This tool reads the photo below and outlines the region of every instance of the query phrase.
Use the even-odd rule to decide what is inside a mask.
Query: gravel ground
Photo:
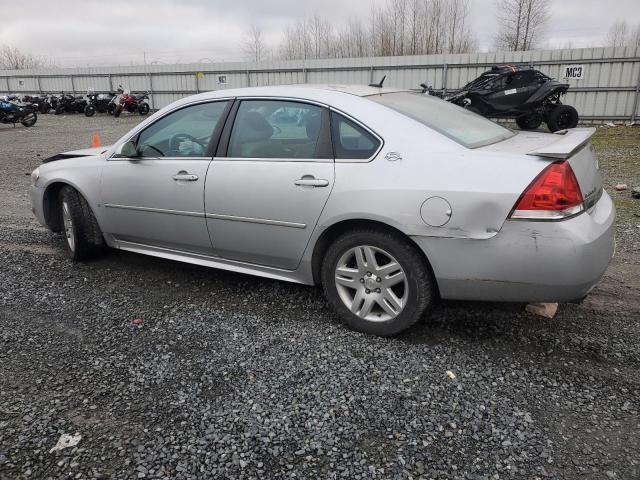
[[[75,265],[64,257],[62,240],[39,226],[31,215],[28,197],[29,172],[47,155],[88,145],[93,131],[110,143],[141,118],[41,117],[35,129],[0,127],[0,253],[0,479],[115,478],[247,478],[602,479],[640,479],[640,331],[639,202],[631,203],[629,191],[614,194],[622,212],[618,228],[618,254],[602,282],[582,305],[562,305],[552,321],[526,314],[521,305],[446,302],[436,307],[422,324],[396,339],[383,339],[352,332],[341,326],[328,308],[320,290],[115,251],[98,261]],[[619,129],[599,130],[596,143],[607,185],[620,181],[619,159],[639,159],[640,129]],[[77,446],[51,452],[62,434],[82,436]],[[639,185],[637,163],[626,164],[625,182]]]

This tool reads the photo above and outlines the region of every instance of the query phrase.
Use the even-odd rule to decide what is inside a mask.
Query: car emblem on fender
[[[389,161],[397,161],[402,160],[402,156],[397,152],[389,152],[385,155],[385,159]]]

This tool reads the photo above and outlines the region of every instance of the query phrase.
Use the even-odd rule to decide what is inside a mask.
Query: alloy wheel
[[[74,227],[68,203],[66,201],[62,203],[62,213],[66,240],[71,251],[75,251],[75,246]]]
[[[335,268],[335,283],[338,294],[344,304],[352,313],[365,320],[372,321],[385,321],[395,318],[401,313],[407,302],[409,292],[406,274],[399,262],[390,254],[384,250],[376,247],[363,245],[349,249],[339,259]]]

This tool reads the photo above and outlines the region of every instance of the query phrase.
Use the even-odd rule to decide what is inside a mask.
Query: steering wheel
[[[179,152],[179,145],[181,140],[188,139],[201,146],[203,151],[202,150],[203,155],[206,150],[205,145],[199,140],[191,135],[184,133],[179,133],[174,135],[170,138],[168,148],[169,146],[169,152]]]

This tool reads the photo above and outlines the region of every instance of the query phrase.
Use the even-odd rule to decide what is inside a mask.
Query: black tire
[[[567,105],[558,105],[546,114],[546,122],[548,127],[551,132],[556,132],[562,130],[576,127],[579,120],[579,116],[577,111],[574,107]]]
[[[526,114],[516,118],[516,123],[521,130],[534,130],[538,128],[542,124],[543,120],[542,115],[535,113],[530,114]]]
[[[398,234],[375,229],[358,229],[342,235],[330,245],[325,255],[321,270],[321,280],[326,297],[332,307],[347,326],[355,330],[384,337],[393,336],[411,327],[418,322],[435,297],[435,284],[429,268],[419,248]],[[350,310],[340,296],[335,281],[335,272],[339,261],[349,250],[359,246],[365,246],[383,250],[391,254],[405,272],[407,293],[405,305],[397,316],[384,320],[368,320],[360,317]]]
[[[27,114],[26,115],[21,122],[25,127],[32,127],[36,124],[37,120],[37,114],[33,112]]]
[[[148,114],[150,109],[149,105],[148,104],[143,102],[138,107],[138,113],[143,116]]]
[[[61,231],[65,237],[65,244],[68,255],[74,261],[81,261],[96,257],[100,253],[104,250],[105,245],[102,233],[91,209],[86,200],[76,190],[69,186],[66,186],[61,189],[59,198],[60,218]],[[65,221],[65,206],[68,207],[68,211],[72,226],[71,231],[67,232],[67,227]],[[73,239],[73,247],[68,239],[70,235]]]
[[[96,113],[96,109],[95,107],[91,105],[87,105],[84,109],[84,112],[85,116],[90,117],[91,117]]]
[[[118,105],[114,111],[114,117],[118,118],[121,114],[123,110],[123,107],[119,105],[119,107]]]
[[[51,105],[47,102],[45,102],[40,104],[39,111],[42,114],[48,114],[51,109]]]
[[[114,115],[114,113],[117,107],[116,104],[112,103],[108,103],[110,104],[107,107],[107,113],[110,115]]]
[[[58,105],[60,106],[57,106],[54,113],[56,114],[54,115],[59,115],[63,113],[64,113],[64,107],[62,105]]]

